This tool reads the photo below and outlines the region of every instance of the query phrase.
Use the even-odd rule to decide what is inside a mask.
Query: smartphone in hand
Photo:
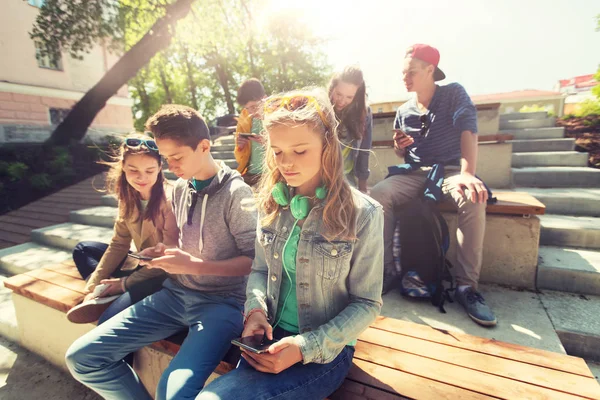
[[[241,348],[253,353],[258,354],[267,353],[268,349],[272,344],[277,342],[279,339],[268,340],[265,335],[252,335],[254,336],[240,337],[242,338],[232,339],[231,343]]]
[[[146,261],[150,261],[154,259],[154,257],[144,256],[137,254],[133,253],[129,253],[128,256],[139,260]]]
[[[400,140],[408,136],[405,132],[399,129],[393,129],[394,133],[394,140]]]
[[[256,136],[255,134],[249,133],[238,133],[238,136],[249,139]]]

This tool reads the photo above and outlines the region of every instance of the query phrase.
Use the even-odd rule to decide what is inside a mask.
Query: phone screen
[[[232,340],[231,343],[247,350],[258,354],[266,352],[272,343],[273,344],[279,340],[269,340],[263,335],[253,335]]]
[[[129,253],[128,256],[134,258],[145,261],[149,261],[154,259],[154,257],[142,256],[137,254],[131,253]]]

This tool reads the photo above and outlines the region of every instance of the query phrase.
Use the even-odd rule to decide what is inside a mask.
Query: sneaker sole
[[[114,300],[102,303],[93,303],[81,304],[72,308],[67,314],[67,318],[70,322],[78,324],[87,323],[91,323],[97,321],[104,311],[111,305]]]
[[[496,319],[492,321],[487,321],[481,320],[477,318],[470,314],[467,315],[474,321],[480,325],[486,327],[492,327],[497,325],[497,319]]]

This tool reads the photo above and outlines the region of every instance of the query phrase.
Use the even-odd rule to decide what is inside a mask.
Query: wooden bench
[[[364,399],[398,399],[402,398],[433,399],[441,398],[480,399],[492,398],[515,399],[600,399],[600,388],[584,361],[579,358],[452,332],[434,329],[429,326],[381,317],[361,335],[357,344],[353,367],[341,388],[329,397],[333,399],[355,400]],[[12,290],[22,344],[64,368],[63,359],[66,349],[79,334],[73,332],[82,327],[66,321],[65,312],[80,301],[83,296],[84,281],[80,279],[77,270],[70,262],[46,267],[9,278],[4,285]],[[175,338],[154,343],[151,347],[156,351],[172,356],[178,351],[180,341]],[[222,361],[215,372],[220,375],[232,369],[234,360]],[[158,364],[150,360],[154,373],[159,376],[161,371]],[[94,326],[88,323],[87,331]]]

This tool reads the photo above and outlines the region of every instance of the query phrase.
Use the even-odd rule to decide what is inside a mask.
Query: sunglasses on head
[[[431,122],[429,117],[429,113],[420,116],[421,128],[420,132],[420,136],[425,136],[427,133],[430,127]]]
[[[158,148],[155,141],[152,139],[129,138],[128,138],[126,139],[125,140],[125,145],[130,148],[138,148],[143,144],[150,150],[154,151],[158,151]]]
[[[271,97],[266,100],[264,106],[264,111],[265,115],[274,112],[280,108],[284,108],[289,111],[294,111],[308,107],[314,107],[321,119],[321,120],[326,128],[330,130],[330,126],[325,115],[322,110],[316,98],[305,95],[294,95],[296,96]]]

